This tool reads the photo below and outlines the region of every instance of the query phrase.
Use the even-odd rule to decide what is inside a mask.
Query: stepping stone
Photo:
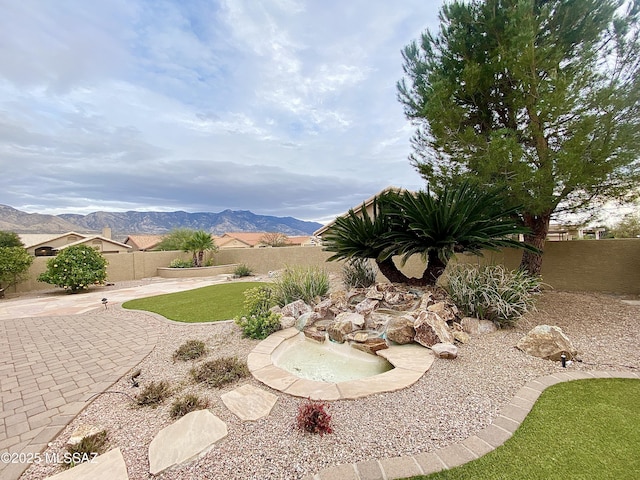
[[[226,407],[239,418],[243,421],[252,421],[257,420],[268,415],[277,401],[277,396],[256,387],[247,384],[221,395],[221,398]]]
[[[199,410],[187,414],[177,421],[161,430],[154,438],[149,446],[149,452],[150,474],[156,475],[171,467],[183,464],[204,455],[211,450],[215,443],[228,434],[226,424],[208,410]]]
[[[47,480],[84,480],[88,479],[97,480],[127,480],[129,479],[125,462],[123,457],[119,448],[115,448],[97,457],[90,462],[83,463],[63,472],[47,478]]]

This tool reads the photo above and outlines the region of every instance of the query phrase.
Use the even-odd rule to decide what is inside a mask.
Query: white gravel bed
[[[160,338],[156,349],[131,372],[141,368],[140,387],[153,380],[169,380],[177,392],[164,405],[155,409],[134,407],[126,395],[105,394],[98,397],[52,442],[49,452],[61,452],[72,431],[80,424],[99,425],[108,431],[111,448],[120,447],[127,465],[130,479],[295,479],[337,464],[428,452],[463,440],[488,425],[501,409],[526,382],[546,374],[563,371],[560,364],[528,356],[513,347],[518,339],[537,324],[559,325],[578,348],[582,361],[570,365],[570,370],[607,370],[636,371],[640,363],[640,307],[626,305],[616,297],[594,294],[547,292],[539,299],[538,312],[527,315],[515,328],[476,338],[460,347],[457,360],[436,360],[431,368],[415,385],[397,392],[374,395],[363,399],[329,402],[334,433],[321,436],[299,433],[293,426],[298,406],[304,400],[275,391],[250,377],[223,389],[200,387],[190,382],[188,372],[194,364],[224,356],[237,356],[243,360],[258,342],[241,338],[239,329],[232,323],[185,325],[157,321]],[[169,411],[172,400],[187,392],[196,392],[210,401],[210,410],[227,424],[230,433],[202,458],[154,477],[148,473],[147,446],[160,429],[170,424]],[[269,417],[253,422],[241,422],[222,403],[219,395],[247,382],[276,394],[279,399]],[[173,362],[172,355],[179,346],[190,338],[206,341],[210,353],[205,358],[194,362]],[[58,467],[51,465],[33,465],[21,478],[25,480],[41,479],[58,472]],[[111,389],[136,394],[126,377]],[[142,313],[113,311],[134,321],[149,317]]]

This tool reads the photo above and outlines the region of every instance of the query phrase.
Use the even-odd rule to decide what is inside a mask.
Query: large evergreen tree
[[[424,178],[436,189],[465,177],[480,184],[505,188],[511,201],[522,206],[519,217],[531,232],[524,237],[526,242],[542,250],[552,214],[590,210],[607,199],[622,199],[632,195],[640,177],[640,85],[638,80],[640,56],[639,27],[640,0],[472,0],[447,3],[440,9],[440,31],[423,33],[420,43],[413,42],[403,50],[405,77],[398,84],[399,100],[404,104],[406,116],[417,123],[412,161]],[[525,249],[521,265],[531,273],[539,273],[543,254]]]

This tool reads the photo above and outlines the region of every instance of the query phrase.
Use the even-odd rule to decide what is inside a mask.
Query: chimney
[[[107,226],[104,226],[102,230],[102,237],[109,239],[111,239],[112,231],[111,233],[111,228]]]

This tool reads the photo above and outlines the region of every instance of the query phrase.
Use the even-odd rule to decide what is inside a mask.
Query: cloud
[[[390,184],[416,189],[422,182],[407,160],[411,130],[396,99],[395,82],[402,76],[400,49],[434,21],[438,6],[415,0],[394,4],[387,2],[313,2],[274,0],[256,3],[248,0],[205,1],[142,0],[99,2],[69,1],[62,4],[24,0],[6,5],[0,18],[0,169],[0,203],[37,212],[142,209],[217,211],[228,208],[309,219],[331,218]]]

